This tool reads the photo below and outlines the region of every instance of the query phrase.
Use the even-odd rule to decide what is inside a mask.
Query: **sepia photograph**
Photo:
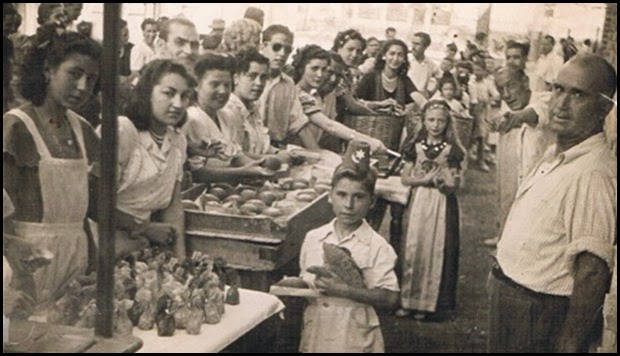
[[[617,353],[617,3],[3,3],[3,353]]]

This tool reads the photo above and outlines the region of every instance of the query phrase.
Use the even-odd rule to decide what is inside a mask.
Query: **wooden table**
[[[226,311],[222,318],[221,322],[215,325],[203,324],[200,335],[188,335],[185,330],[176,330],[174,337],[159,337],[156,330],[144,331],[134,328],[134,335],[143,340],[143,347],[137,352],[144,353],[196,353],[219,352],[264,321],[284,310],[284,304],[275,296],[253,290],[240,289],[240,304],[236,306],[226,305]]]

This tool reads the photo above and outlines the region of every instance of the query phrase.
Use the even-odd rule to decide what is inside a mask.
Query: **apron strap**
[[[71,127],[77,138],[78,143],[79,143],[82,155],[82,158],[88,160],[88,159],[85,147],[84,140],[83,132],[80,121],[81,121],[80,117],[74,112],[68,109],[67,113],[67,117]]]
[[[15,109],[7,113],[13,115],[20,119],[25,125],[28,130],[31,134],[37,148],[37,150],[42,159],[47,159],[51,158],[50,152],[33,120],[30,116],[20,109]]]

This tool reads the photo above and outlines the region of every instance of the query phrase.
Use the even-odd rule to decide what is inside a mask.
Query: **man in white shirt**
[[[545,35],[541,43],[541,54],[536,63],[535,72],[539,78],[540,78],[544,81],[546,90],[551,91],[553,82],[557,76],[557,74],[564,63],[563,58],[554,53],[553,49],[555,45],[555,40],[553,36]]]
[[[498,244],[497,260],[489,280],[490,315],[488,353],[505,352],[586,352],[589,343],[597,337],[593,332],[596,321],[600,315],[613,264],[616,239],[617,185],[617,167],[616,158],[605,142],[603,131],[605,117],[612,110],[613,104],[604,97],[613,97],[617,84],[616,70],[602,58],[594,55],[577,55],[563,66],[555,82],[550,107],[549,127],[558,142],[548,149],[540,162],[523,181],[519,188]]]
[[[500,111],[501,116],[498,120],[495,130],[500,131],[501,135],[499,139],[498,152],[497,182],[499,203],[498,216],[498,222],[501,229],[505,221],[517,191],[519,184],[538,162],[552,140],[552,133],[546,128],[548,121],[548,110],[551,93],[547,92],[531,93],[528,78],[523,71],[510,66],[499,69],[495,74],[495,83],[502,100]],[[491,244],[491,240],[485,243]]]
[[[431,38],[429,34],[422,32],[417,32],[412,39],[412,55],[413,57],[410,61],[410,67],[408,74],[419,92],[423,94],[427,99],[431,97],[432,92],[434,92],[436,84],[432,76],[438,71],[437,65],[425,56],[425,52],[431,43]]]
[[[143,33],[143,41],[134,47],[131,53],[130,66],[132,72],[137,72],[146,64],[150,62],[155,54],[154,42],[157,35],[157,22],[151,18],[146,18],[141,25],[141,29]]]
[[[546,87],[544,81],[532,70],[531,65],[528,67],[529,44],[521,43],[511,40],[506,43],[506,65],[515,67],[522,70],[528,75],[530,88],[534,92],[545,91]]]

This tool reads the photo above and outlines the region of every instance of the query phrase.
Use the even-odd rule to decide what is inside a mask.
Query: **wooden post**
[[[95,333],[99,337],[109,338],[113,336],[114,286],[115,249],[114,240],[115,226],[113,216],[116,203],[116,180],[115,176],[117,164],[117,111],[119,78],[118,73],[118,66],[120,39],[120,17],[122,3],[104,3],[104,32],[101,75],[102,96],[101,165],[101,173],[99,191],[99,242],[97,280],[97,311]]]

